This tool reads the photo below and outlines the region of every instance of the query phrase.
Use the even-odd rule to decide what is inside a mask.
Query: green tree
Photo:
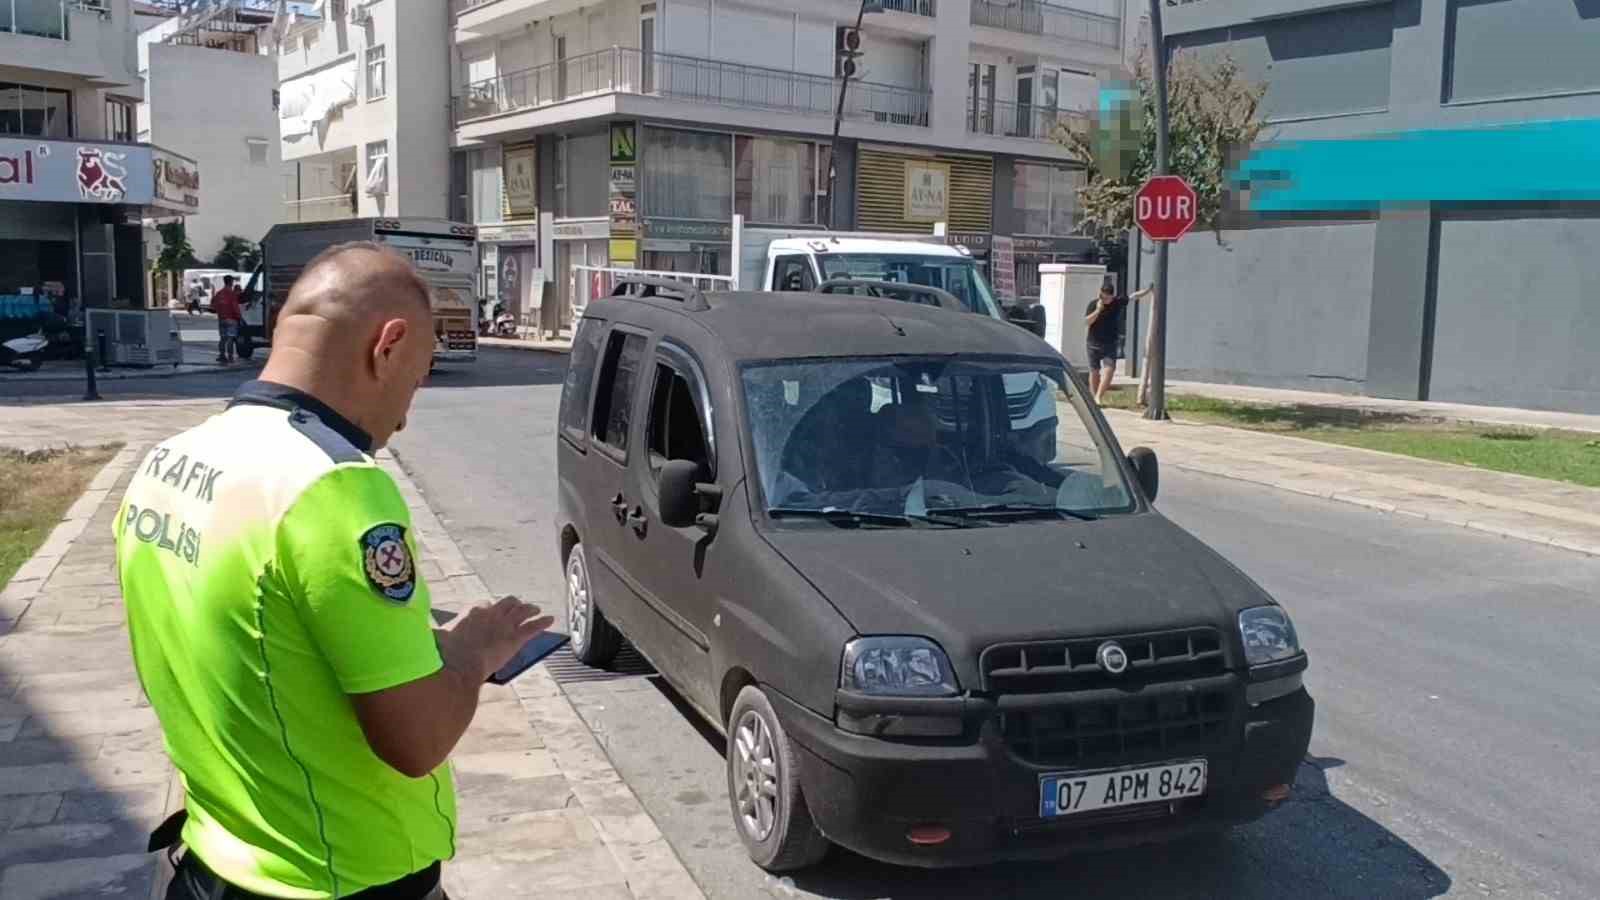
[[[1187,178],[1198,196],[1197,228],[1211,228],[1220,244],[1227,170],[1237,152],[1253,146],[1263,128],[1259,113],[1266,86],[1249,81],[1229,54],[1205,59],[1181,50],[1170,59],[1168,85],[1170,172]],[[1155,158],[1155,103],[1153,74],[1149,61],[1141,55],[1136,72],[1134,97],[1120,115],[1094,116],[1057,129],[1055,136],[1087,169],[1088,178],[1078,193],[1085,231],[1118,236],[1135,226],[1132,197],[1154,170]]]
[[[180,273],[185,269],[198,267],[199,263],[188,240],[184,223],[179,221],[158,225],[157,230],[162,239],[163,245],[155,264],[155,271],[166,273]]]
[[[213,260],[213,266],[245,272],[251,271],[260,263],[261,251],[256,243],[239,235],[225,235],[220,249]]]

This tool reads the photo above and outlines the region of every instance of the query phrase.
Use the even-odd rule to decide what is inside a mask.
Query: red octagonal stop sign
[[[1195,192],[1185,179],[1178,175],[1154,176],[1145,182],[1134,196],[1136,223],[1149,239],[1159,241],[1175,241],[1195,224],[1197,216],[1197,198]]]

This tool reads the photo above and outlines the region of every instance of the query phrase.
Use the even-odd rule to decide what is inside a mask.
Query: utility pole
[[[1153,299],[1149,357],[1147,364],[1150,370],[1150,395],[1144,418],[1152,420],[1165,420],[1169,418],[1166,408],[1164,391],[1166,366],[1165,362],[1168,295],[1169,241],[1157,241],[1154,277],[1155,295]],[[1161,18],[1162,0],[1149,0],[1156,99],[1156,150],[1155,175],[1169,175],[1169,129],[1167,88],[1168,58]]]
[[[870,4],[874,11],[881,11],[880,0],[861,0],[854,27],[845,34],[846,46],[836,49],[841,77],[839,94],[833,121],[829,152],[828,191],[829,201],[828,228],[835,231],[838,202],[836,186],[837,174],[837,163],[836,148],[839,136],[849,80],[856,70],[855,59],[861,55],[859,49],[859,38],[862,22]],[[852,41],[856,42],[853,47],[848,44]]]

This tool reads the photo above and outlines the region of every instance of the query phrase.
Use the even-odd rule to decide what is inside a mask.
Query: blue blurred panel
[[[1432,203],[1517,203],[1600,202],[1600,119],[1531,122],[1479,128],[1403,132],[1334,140],[1282,142],[1260,146],[1229,174],[1232,189],[1248,191],[1244,209],[1253,212],[1338,212]]]

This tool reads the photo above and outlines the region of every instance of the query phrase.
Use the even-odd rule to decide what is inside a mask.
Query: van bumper
[[[1224,747],[1208,754],[1207,792],[1203,797],[1045,820],[1040,818],[1040,775],[1063,769],[1031,765],[1017,758],[1003,742],[996,715],[971,725],[966,741],[913,743],[844,732],[827,718],[769,691],[777,715],[800,750],[797,759],[802,790],[815,823],[831,841],[867,857],[899,865],[938,867],[1057,857],[1075,852],[1169,841],[1258,819],[1276,805],[1262,796],[1270,787],[1292,784],[1309,743],[1315,703],[1304,689],[1250,708],[1239,685],[1242,710]],[[937,846],[921,846],[907,839],[908,828],[932,825],[949,829],[950,838]],[[1126,764],[1156,764],[1167,760],[1130,758]]]

